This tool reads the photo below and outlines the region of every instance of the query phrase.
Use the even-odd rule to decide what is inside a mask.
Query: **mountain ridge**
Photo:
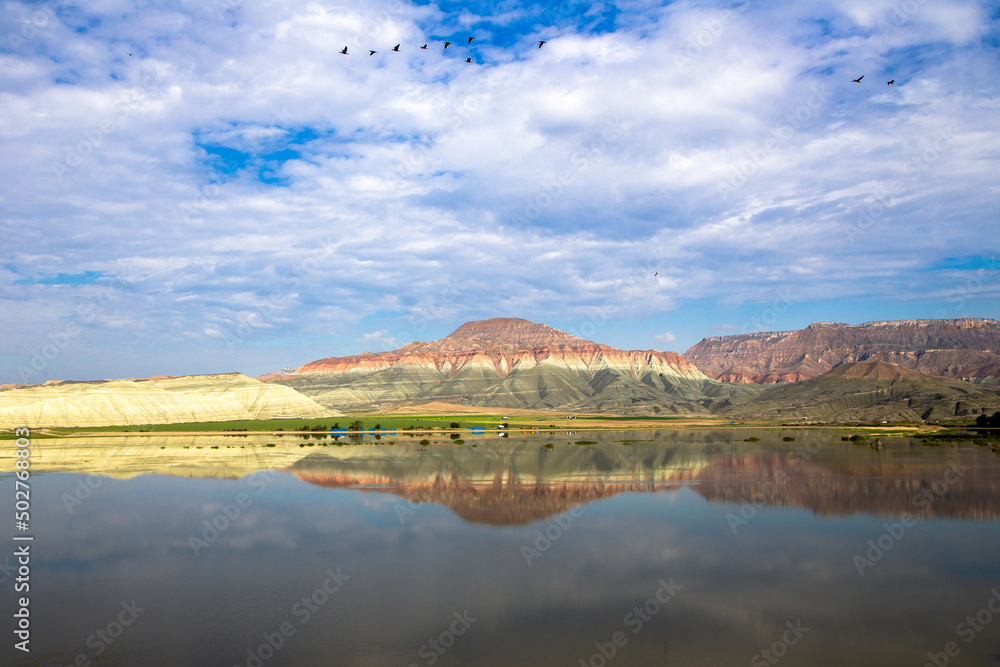
[[[622,350],[576,337],[546,325],[515,318],[493,318],[466,323],[444,338],[428,343],[412,343],[388,352],[326,358],[304,364],[293,373],[265,374],[259,380],[289,385],[322,404],[339,409],[380,409],[422,402],[439,401],[495,407],[542,409],[666,411],[670,414],[707,414],[706,406],[718,393],[739,392],[709,378],[678,353],[653,350]]]
[[[831,322],[818,322],[796,331],[766,332],[706,337],[682,354],[709,377],[730,382],[769,384],[800,381],[821,375],[843,363],[873,360],[884,361],[927,374],[957,379],[970,378],[983,383],[1000,383],[1000,321],[986,318],[957,318],[938,320],[921,319],[876,321],[855,325]]]
[[[846,362],[819,376],[792,383],[774,384],[747,399],[736,397],[717,407],[717,413],[745,419],[833,421],[939,421],[971,418],[1000,409],[1000,387],[982,386],[955,379],[930,375],[882,361]]]

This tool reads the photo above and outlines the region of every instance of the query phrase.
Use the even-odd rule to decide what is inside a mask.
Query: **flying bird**
[[[391,49],[392,51],[399,52],[400,46],[400,44],[398,44]]]
[[[473,36],[470,36],[466,39],[468,39],[467,45],[472,43],[471,42],[475,39]]]
[[[654,275],[654,277],[658,276],[658,272],[655,272]]]
[[[540,49],[546,42],[547,44],[546,40],[541,40],[540,39],[538,48]]]
[[[428,45],[426,43],[419,48],[421,49],[425,49],[425,51],[428,47]]]
[[[467,58],[465,60],[466,63],[471,63],[471,57]]]
[[[444,44],[444,49],[446,49],[453,43],[449,41],[445,41]]]
[[[856,83],[860,83],[861,81],[864,77],[864,75],[862,75],[862,76],[856,79],[852,80],[852,82]]]
[[[378,52],[374,50],[370,50],[370,56],[374,55],[374,54]]]
[[[338,53],[345,55],[349,55],[348,52],[348,47],[346,46]]]
[[[126,54],[130,57],[131,57],[135,54],[131,53]]]
[[[894,79],[887,82],[887,85],[894,85],[895,83]]]

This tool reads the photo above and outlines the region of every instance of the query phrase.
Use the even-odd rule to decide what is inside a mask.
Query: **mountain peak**
[[[480,348],[529,349],[556,346],[577,345],[594,345],[589,341],[581,339],[547,325],[518,318],[492,318],[484,320],[467,322],[443,339],[430,343],[426,349],[444,351],[459,349]]]
[[[639,411],[643,413],[700,414],[706,409],[698,400],[711,400],[701,389],[714,384],[690,363],[674,352],[623,350],[585,340],[549,326],[518,318],[492,318],[463,324],[445,338],[428,343],[411,343],[392,351],[322,359],[301,366],[294,375],[271,375],[263,379],[292,386],[323,404],[351,410],[379,410],[387,406],[418,405],[434,401],[507,408]],[[731,394],[736,390],[713,386],[711,390]]]

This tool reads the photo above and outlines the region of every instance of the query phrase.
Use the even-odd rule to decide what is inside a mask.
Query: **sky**
[[[94,0],[86,3],[4,2],[0,7],[0,308],[0,383],[231,372],[258,374],[326,357],[390,350],[412,341],[440,339],[468,320],[521,316],[615,348],[683,351],[706,336],[801,328],[817,321],[856,323],[885,319],[993,317],[1000,315],[1000,3],[959,0],[832,0],[825,2],[506,2]]]

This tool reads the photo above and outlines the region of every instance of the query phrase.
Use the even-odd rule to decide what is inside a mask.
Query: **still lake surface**
[[[31,654],[14,651],[13,541],[1,550],[3,665],[268,666],[631,665],[722,666],[751,665],[1000,665],[1000,457],[987,448],[961,442],[931,447],[909,438],[881,438],[881,448],[845,442],[833,431],[665,430],[466,437],[462,446],[440,436],[427,448],[403,434],[357,444],[318,438],[245,436],[96,438],[34,441],[32,459]],[[0,508],[13,508],[14,484],[10,457],[0,459]]]

